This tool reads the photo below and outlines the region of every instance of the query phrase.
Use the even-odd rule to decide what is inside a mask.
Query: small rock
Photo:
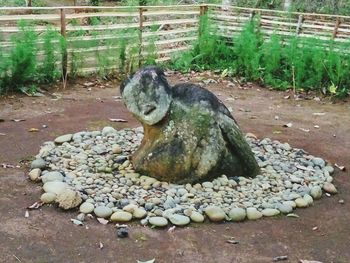
[[[74,208],[81,204],[82,200],[78,192],[74,191],[70,189],[65,189],[65,190],[58,194],[56,200],[60,207],[67,210],[68,209]]]
[[[278,204],[276,208],[282,213],[287,214],[292,212],[293,211],[293,207],[291,205],[285,204]]]
[[[132,218],[132,214],[128,212],[122,211],[117,211],[119,212],[114,212],[111,216],[110,220],[113,222],[127,222],[131,220]]]
[[[323,190],[327,192],[328,193],[332,194],[336,194],[337,193],[337,189],[336,188],[332,183],[326,182],[325,182],[323,186]]]
[[[332,174],[334,172],[334,168],[332,166],[328,165],[324,168],[324,170],[328,171],[329,174]]]
[[[149,220],[148,220],[151,225],[158,227],[163,227],[167,225],[168,224],[168,220],[166,218],[162,217],[150,217]]]
[[[79,210],[81,213],[88,214],[93,212],[94,210],[94,206],[93,204],[88,202],[85,202],[81,204],[79,208]]]
[[[191,212],[190,217],[193,222],[200,223],[204,222],[204,216],[200,213],[196,211],[192,211],[192,214]]]
[[[322,190],[320,186],[313,186],[310,191],[310,195],[315,199],[320,199],[322,196]]]
[[[46,167],[46,161],[44,159],[40,158],[36,159],[31,163],[31,164],[30,168],[33,169],[37,168],[42,169]]]
[[[60,172],[56,171],[51,171],[53,172],[48,172],[42,176],[42,179],[41,177],[43,183],[52,182],[63,182],[64,178],[64,177]]]
[[[178,226],[182,226],[186,225],[190,223],[190,218],[186,216],[177,214],[173,214],[169,216],[169,219],[171,223]]]
[[[64,191],[64,190],[68,188],[68,185],[66,183],[62,182],[48,182],[43,185],[43,188],[46,193],[47,192],[55,193],[57,195]]]
[[[218,222],[224,220],[226,218],[226,214],[225,213],[220,207],[214,206],[207,206],[209,207],[205,208],[205,212],[208,217],[211,221]]]
[[[295,201],[296,204],[298,208],[304,208],[308,206],[308,204],[306,200],[302,198],[297,198]]]
[[[94,209],[94,212],[97,217],[106,218],[110,216],[111,216],[112,212],[112,211],[109,207],[103,206],[99,206]]]
[[[307,203],[309,207],[311,204],[313,204],[313,200],[312,196],[308,195],[310,194],[305,194],[303,197],[303,198]]]
[[[268,217],[270,217],[275,216],[280,214],[280,211],[279,210],[270,208],[267,208],[263,210],[262,211],[263,216]]]
[[[325,163],[326,164],[324,160],[321,158],[316,157],[311,160],[312,161],[314,165],[319,166],[321,168],[325,167]]]
[[[104,127],[102,131],[102,135],[106,136],[106,135],[114,133],[116,133],[116,130],[112,127],[106,126],[108,127]]]
[[[118,145],[114,145],[112,148],[112,152],[115,154],[119,154],[122,153],[122,148]]]
[[[250,220],[256,220],[262,217],[264,215],[254,207],[250,207],[248,208],[247,209],[247,218]]]
[[[32,169],[29,173],[28,175],[31,180],[36,182],[37,181],[41,180],[39,178],[41,174],[41,169],[37,168],[34,169]]]
[[[56,194],[54,193],[49,192],[47,193],[43,193],[40,198],[40,199],[42,202],[47,204],[52,203],[56,200]]]
[[[76,219],[82,222],[85,220],[85,214],[83,213],[81,213],[77,215]]]
[[[209,182],[203,182],[202,185],[204,188],[213,188],[213,183]]]
[[[229,218],[233,221],[237,222],[242,221],[246,218],[246,210],[242,208],[232,208],[229,213]]]
[[[71,140],[73,136],[72,134],[67,134],[60,136],[55,139],[54,142],[57,144],[64,144],[62,143],[67,142],[71,141]]]
[[[134,209],[133,213],[133,217],[139,219],[140,219],[144,218],[147,214],[146,210],[142,208],[138,208]]]
[[[129,205],[125,205],[123,208],[123,211],[128,212],[132,214],[134,211],[134,210],[138,208],[138,206],[134,204],[127,204]]]
[[[127,227],[118,227],[117,230],[117,237],[120,238],[124,238],[128,237],[129,234],[128,229]]]

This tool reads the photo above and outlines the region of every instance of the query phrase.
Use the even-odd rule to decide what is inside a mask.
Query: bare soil
[[[137,221],[130,224],[130,237],[123,239],[117,239],[114,224],[102,225],[92,219],[86,221],[87,228],[74,225],[69,220],[77,215],[77,211],[62,211],[54,206],[45,206],[29,212],[29,217],[25,218],[25,208],[38,200],[42,192],[41,185],[30,182],[27,178],[28,168],[26,164],[38,151],[43,142],[54,139],[58,135],[86,130],[100,129],[109,124],[116,128],[135,127],[139,125],[128,112],[119,99],[113,98],[119,94],[117,83],[110,82],[108,87],[102,89],[100,83],[91,87],[91,91],[78,84],[72,84],[68,90],[56,92],[60,97],[48,94],[44,97],[33,98],[16,95],[0,99],[0,149],[0,164],[20,165],[20,168],[0,168],[0,262],[119,262],[124,263],[149,260],[155,258],[157,263],[183,262],[216,262],[220,263],[233,262],[272,262],[274,257],[288,255],[288,262],[298,262],[302,259],[329,262],[346,263],[350,262],[350,187],[349,172],[336,169],[334,177],[339,194],[316,201],[311,208],[295,210],[299,218],[276,217],[240,223],[204,224],[195,224],[182,228],[177,228],[171,234],[165,229],[158,230],[140,226]],[[289,93],[273,91],[254,86],[241,89],[237,86],[227,88],[225,83],[207,85],[228,107],[232,107],[234,115],[244,132],[251,132],[260,138],[267,137],[289,143],[294,147],[302,148],[314,155],[320,156],[333,163],[350,167],[350,102],[340,101],[334,104],[329,98],[320,101],[287,99],[283,98]],[[109,118],[124,118],[128,123],[111,123]],[[233,236],[240,244],[232,244],[225,242]],[[170,79],[174,83],[179,82],[182,77],[174,76]],[[291,128],[281,127],[287,123],[293,123]],[[26,119],[16,123],[10,119]],[[39,132],[28,132],[32,128],[37,128]],[[101,241],[103,249],[98,248]],[[338,202],[344,199],[344,205]],[[311,130],[306,132],[299,128]],[[313,113],[326,113],[322,115]]]

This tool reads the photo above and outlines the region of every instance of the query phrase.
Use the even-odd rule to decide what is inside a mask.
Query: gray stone
[[[246,209],[247,213],[247,218],[250,220],[256,220],[262,217],[264,215],[254,207],[250,207]]]
[[[242,208],[232,208],[229,212],[229,218],[233,221],[240,222],[238,221],[243,221],[246,217],[246,210]]]
[[[46,193],[47,192],[55,193],[57,195],[64,191],[64,190],[68,188],[68,185],[66,183],[62,182],[48,182],[43,185],[43,188]]]
[[[282,213],[287,214],[292,212],[293,211],[293,207],[287,204],[281,204],[279,203],[276,208]]]
[[[60,172],[56,171],[51,171],[53,172],[48,172],[43,175],[42,176],[41,178],[43,183],[52,182],[63,182],[64,178],[64,177]]]
[[[46,165],[47,165],[45,160],[41,158],[38,158],[33,161],[32,162],[30,168],[33,169],[37,168],[42,169],[46,167]]]
[[[329,174],[332,174],[334,172],[334,168],[332,166],[328,165],[323,169],[329,172]]]
[[[192,211],[192,214],[191,212],[190,217],[193,222],[200,223],[204,222],[204,216],[200,213],[196,211]]]
[[[56,138],[54,141],[56,144],[62,144],[66,142],[68,142],[72,140],[73,134],[64,134],[66,135],[62,135]]]
[[[313,200],[312,196],[308,195],[310,194],[305,194],[303,197],[303,198],[307,203],[308,207],[309,206],[313,204]]]
[[[166,218],[162,217],[150,217],[148,221],[151,225],[158,227],[164,227],[168,224],[168,220]]]
[[[37,168],[34,169],[32,169],[29,173],[28,175],[31,180],[36,182],[37,181],[41,180],[39,178],[41,174],[41,169]]]
[[[325,163],[326,164],[324,160],[321,158],[316,157],[311,160],[313,164],[320,167],[321,168],[325,167]]]
[[[208,206],[205,210],[204,209],[205,213],[211,221],[216,222],[222,221],[226,218],[226,214],[225,213],[220,207],[214,206]]]
[[[268,208],[263,210],[262,211],[263,216],[268,217],[270,217],[275,216],[280,214],[280,211],[276,209]]]
[[[144,218],[147,214],[146,210],[142,208],[138,208],[134,209],[133,213],[133,217],[139,219],[140,219]]]
[[[177,214],[173,214],[169,216],[169,219],[171,223],[178,226],[182,226],[186,225],[190,223],[190,218],[186,216]]]
[[[310,195],[315,199],[320,199],[322,196],[322,190],[320,186],[314,186],[311,188]]]
[[[110,220],[113,222],[127,222],[131,220],[132,218],[132,214],[128,212],[122,211],[117,211],[119,212],[114,212],[111,216]]]
[[[298,208],[304,208],[308,206],[308,202],[303,198],[297,198],[295,201],[296,204]]]
[[[329,182],[325,182],[323,186],[323,190],[327,192],[328,193],[332,194],[336,194],[338,192],[336,188],[333,184]]]
[[[111,216],[112,212],[111,208],[104,206],[99,206],[94,209],[95,216],[96,215],[98,217],[102,218],[106,218],[110,216]]]
[[[94,210],[94,205],[91,203],[89,202],[85,202],[81,204],[79,208],[79,211],[86,214],[92,213]]]
[[[105,127],[104,127],[102,131],[102,135],[106,136],[107,135],[116,133],[116,130],[112,127],[107,126]]]
[[[122,153],[122,148],[117,144],[118,145],[115,145],[112,147],[112,151],[114,154],[118,154]]]
[[[56,194],[54,193],[49,192],[47,193],[43,193],[40,198],[40,199],[42,202],[47,204],[52,203],[56,200]]]

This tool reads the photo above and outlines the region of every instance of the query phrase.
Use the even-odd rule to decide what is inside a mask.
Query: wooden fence
[[[102,64],[104,69],[114,69],[122,66],[121,62],[131,65],[136,64],[142,64],[149,56],[153,56],[157,62],[169,61],[175,55],[189,49],[198,37],[200,30],[200,15],[208,14],[210,24],[217,28],[216,33],[224,37],[231,37],[240,32],[246,23],[254,17],[258,16],[261,30],[267,37],[274,33],[286,37],[296,36],[306,38],[333,39],[337,42],[350,41],[350,16],[340,16],[300,13],[290,13],[281,11],[233,7],[225,7],[209,4],[205,5],[148,6],[143,7],[135,6],[131,7],[119,6],[108,7],[100,6],[32,7],[10,7],[0,8],[0,32],[1,36],[0,47],[3,51],[10,50],[13,45],[10,37],[21,31],[16,23],[20,20],[30,21],[34,25],[33,29],[40,37],[47,29],[48,25],[58,31],[67,40],[67,48],[62,54],[62,59],[59,63],[64,72],[77,70],[82,73],[95,72],[100,69]],[[39,37],[38,45],[39,49],[44,42]]]

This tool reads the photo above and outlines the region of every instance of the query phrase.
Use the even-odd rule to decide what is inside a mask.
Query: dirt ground
[[[27,178],[27,171],[26,161],[38,153],[41,144],[62,134],[88,130],[100,129],[109,124],[115,128],[134,127],[139,125],[127,111],[120,100],[115,98],[119,93],[116,83],[110,83],[110,87],[102,88],[100,84],[92,86],[91,90],[81,85],[74,85],[68,90],[51,95],[35,98],[16,96],[0,99],[0,164],[20,165],[20,168],[0,168],[0,262],[119,262],[124,263],[150,260],[154,258],[156,263],[215,262],[219,263],[234,262],[272,262],[274,257],[288,255],[288,262],[299,262],[299,260],[316,260],[326,263],[332,262],[343,263],[350,263],[350,174],[337,169],[334,178],[340,194],[330,197],[324,197],[309,208],[295,210],[300,218],[277,217],[239,223],[215,223],[195,224],[181,228],[177,228],[171,234],[165,229],[158,230],[140,226],[137,222],[130,223],[130,238],[117,239],[114,224],[102,225],[92,219],[85,221],[88,228],[74,225],[69,220],[77,215],[76,211],[64,212],[54,206],[45,206],[40,209],[29,212],[29,217],[25,219],[25,208],[38,200],[42,191],[41,185],[30,182]],[[320,156],[331,162],[350,168],[350,103],[342,101],[333,104],[328,98],[320,101],[285,99],[288,93],[273,91],[255,86],[242,89],[237,86],[227,88],[225,84],[210,84],[206,86],[211,90],[229,107],[233,108],[233,114],[244,131],[253,133],[260,138],[267,137],[290,143],[294,147],[302,148],[314,155]],[[127,119],[128,123],[111,123],[108,118],[120,118]],[[225,241],[233,236],[240,244],[230,244]],[[171,82],[179,82],[181,77],[173,76]],[[287,123],[292,123],[292,127],[288,128],[281,127]],[[38,128],[39,132],[28,132],[32,128]],[[10,119],[26,119],[16,123]],[[101,241],[103,249],[98,248]],[[344,199],[344,205],[338,202]],[[306,132],[299,128],[311,130]]]

